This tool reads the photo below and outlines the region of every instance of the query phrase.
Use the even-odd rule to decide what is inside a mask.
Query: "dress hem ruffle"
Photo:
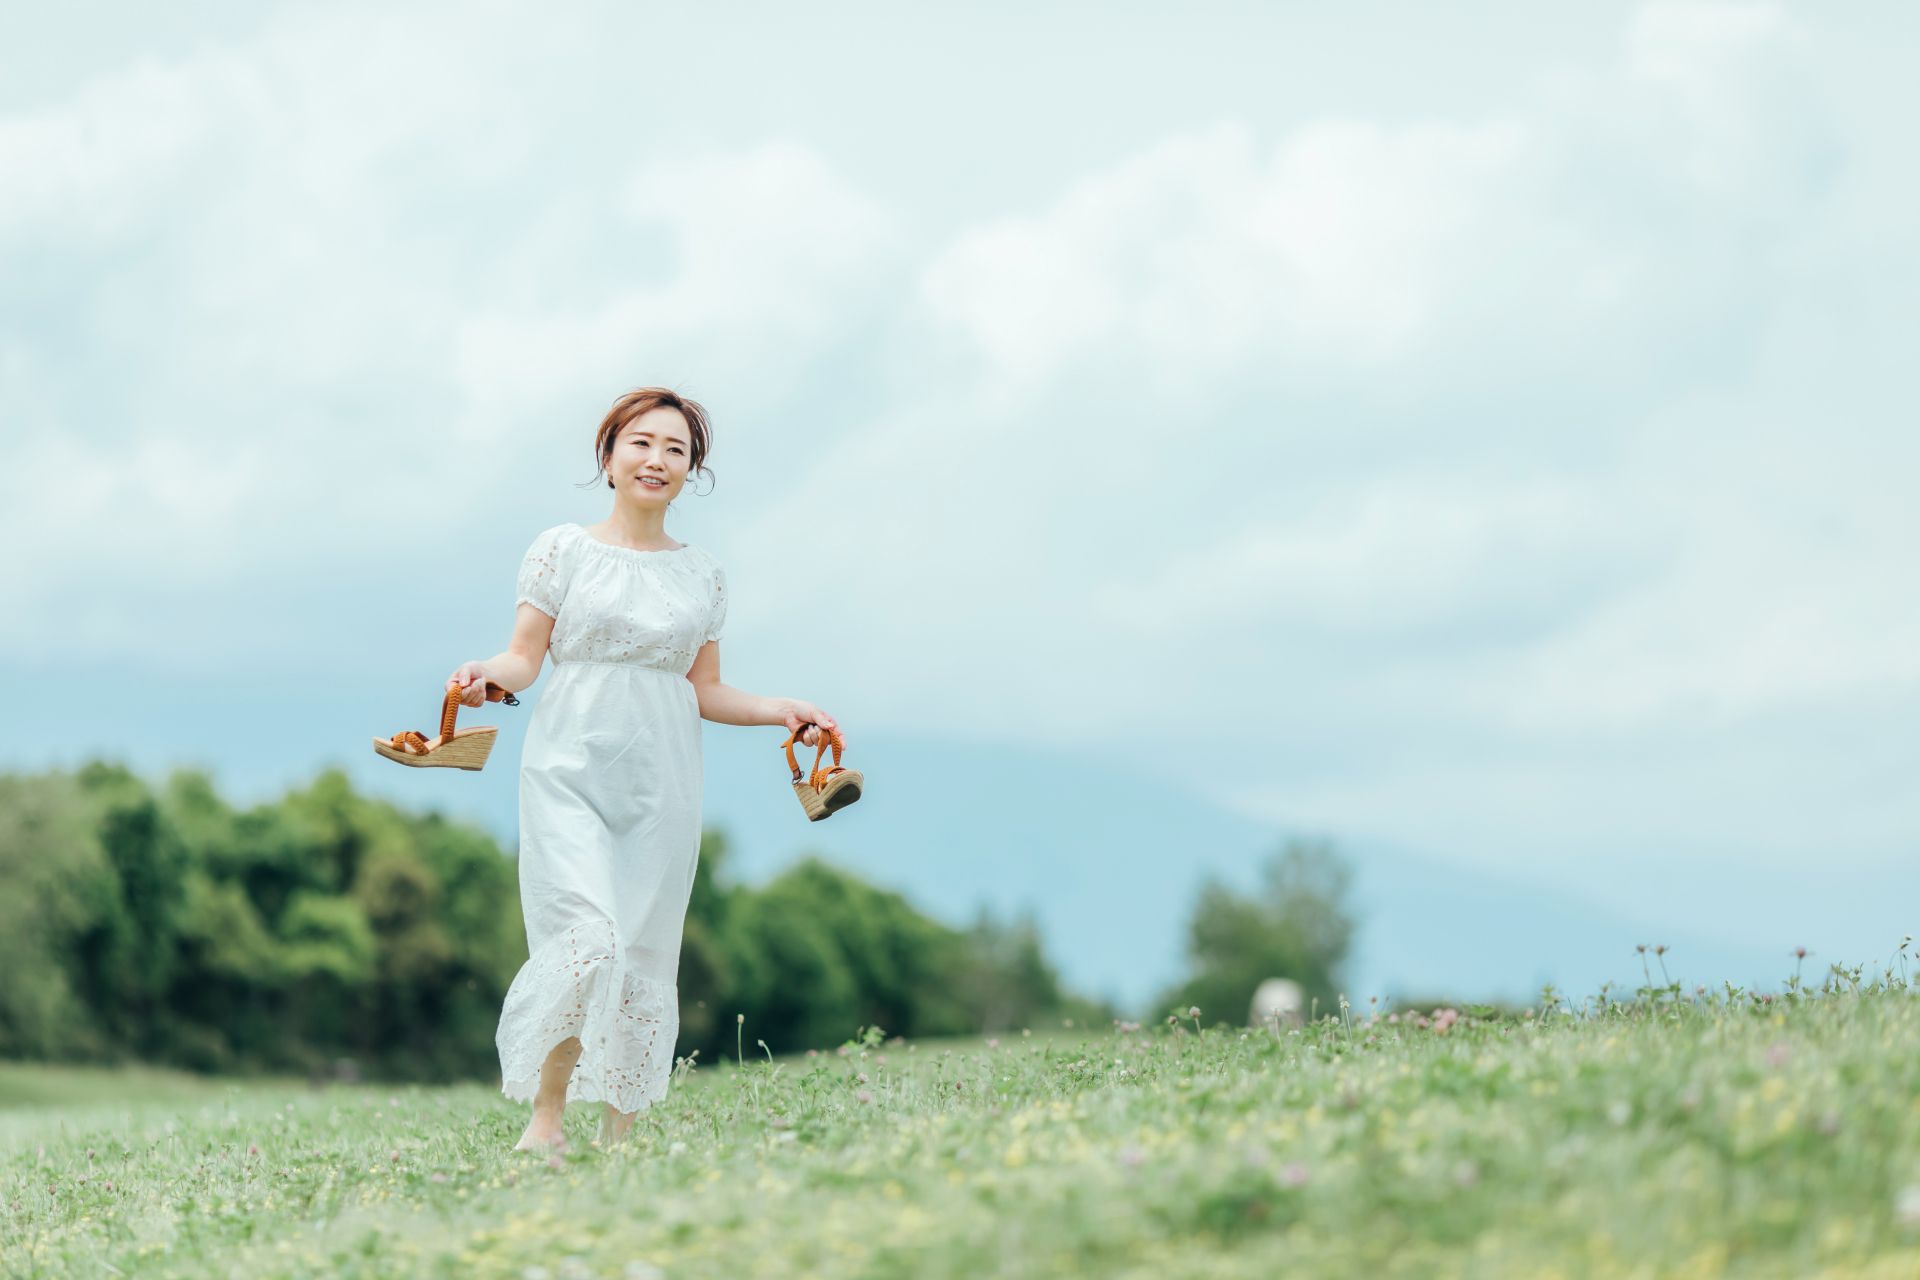
[[[612,920],[580,923],[562,932],[531,956],[514,979],[504,1000],[496,1042],[501,1062],[503,1095],[516,1101],[531,1101],[537,1090],[542,1066],[553,1047],[577,1035],[583,1049],[568,1082],[566,1101],[605,1101],[623,1112],[637,1112],[666,1097],[679,1024],[677,984],[632,973],[622,961]]]

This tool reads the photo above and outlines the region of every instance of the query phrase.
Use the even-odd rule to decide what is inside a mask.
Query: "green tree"
[[[761,888],[738,896],[729,907],[728,951],[736,958],[741,981],[734,998],[774,1051],[836,1045],[863,1025],[879,1025],[890,1033],[914,1036],[952,1034],[974,1029],[973,1020],[955,985],[968,960],[963,934],[920,913],[898,893],[876,887],[818,858],[809,855]],[[730,1042],[732,1029],[723,1018],[719,1032]]]
[[[812,903],[805,891],[791,886],[769,887],[770,891],[746,895],[729,915],[726,946],[739,976],[738,988],[722,997],[722,1007],[744,1015],[749,1028],[744,1043],[763,1038],[774,1053],[838,1044],[862,1022],[860,993],[839,944],[826,923],[806,909]],[[714,1050],[731,1054],[736,1047],[733,1019],[723,1017],[718,1028],[723,1043]]]
[[[145,782],[122,766],[95,762],[82,768],[76,778],[81,789],[95,805],[94,834],[105,856],[105,873],[88,878],[92,906],[90,924],[74,942],[78,963],[77,979],[102,1035],[128,1056],[148,1056],[154,1049],[153,1032],[165,1016],[165,997],[176,971],[176,937],[187,870],[191,864],[190,852]]]
[[[744,1010],[722,1007],[733,1002],[742,982],[741,963],[729,949],[731,911],[735,902],[745,891],[732,884],[727,874],[731,846],[723,832],[711,831],[703,833],[684,931],[679,976],[681,1026],[676,1055],[684,1055],[699,1047],[711,1058],[724,1049],[724,1041],[733,1036],[733,1014]]]
[[[969,1011],[972,1030],[997,1031],[1029,1026],[1046,1014],[1061,1010],[1066,1001],[1057,975],[1045,957],[1038,923],[1030,907],[1022,911],[1012,921],[1002,922],[986,904],[982,904],[966,936],[967,959],[957,976],[957,993]]]
[[[0,774],[0,974],[0,1057],[54,1058],[102,1053],[109,1047],[78,986],[72,960],[78,940],[93,930],[106,893],[98,883],[113,874],[97,834],[97,808],[68,774],[33,777]]]
[[[1342,969],[1355,927],[1346,898],[1351,882],[1351,868],[1327,840],[1290,840],[1263,864],[1258,891],[1246,896],[1209,877],[1201,889],[1188,926],[1189,976],[1156,999],[1146,1015],[1155,1019],[1174,1009],[1201,1008],[1203,1024],[1245,1025],[1253,994],[1261,981],[1272,976],[1299,982],[1308,1005],[1324,1013],[1335,1008]]]

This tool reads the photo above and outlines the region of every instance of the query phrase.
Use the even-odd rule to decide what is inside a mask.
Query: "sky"
[[[1291,836],[1331,838],[1361,865],[1366,926],[1351,973],[1356,989],[1511,990],[1639,977],[1633,943],[1667,940],[1701,980],[1780,978],[1796,945],[1824,960],[1874,963],[1913,930],[1920,893],[1920,624],[1912,299],[1920,282],[1920,171],[1910,162],[1920,13],[1896,6],[1740,3],[1372,5],[735,6],[727,17],[633,5],[39,6],[0,48],[0,535],[1,769],[64,768],[103,754],[149,772],[205,766],[236,801],[264,800],[336,763],[369,792],[471,814],[512,846],[520,711],[496,707],[510,768],[443,780],[380,762],[365,737],[428,724],[447,672],[505,647],[518,559],[540,529],[607,515],[591,438],[610,401],[634,385],[674,386],[714,415],[713,478],[675,502],[667,532],[711,550],[730,576],[725,681],[817,703],[840,721],[870,796],[829,823],[798,826],[774,729],[707,725],[707,822],[735,835],[742,872],[764,877],[806,849],[843,860],[946,918],[1033,905],[1063,974],[1086,989],[1141,1001],[1179,972],[1185,907],[1206,876],[1252,886],[1258,860]],[[964,819],[951,789],[998,779]]]

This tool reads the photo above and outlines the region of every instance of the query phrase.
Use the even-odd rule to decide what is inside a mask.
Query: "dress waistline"
[[[567,668],[576,667],[610,667],[641,671],[647,671],[682,679],[686,678],[685,672],[662,668],[635,661],[571,660],[561,660],[556,658],[552,660],[556,673]]]

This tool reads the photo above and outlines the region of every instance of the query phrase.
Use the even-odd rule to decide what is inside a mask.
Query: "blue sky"
[[[1632,942],[1687,939],[1699,978],[1760,979],[1795,944],[1834,960],[1873,961],[1913,930],[1920,667],[1911,302],[1920,278],[1911,9],[1667,3],[1636,6],[1156,6],[736,8],[730,21],[634,6],[42,7],[0,56],[0,635],[13,677],[0,717],[0,767],[36,769],[110,753],[146,770],[201,763],[238,799],[265,798],[332,762],[394,799],[462,809],[513,841],[512,769],[431,781],[376,760],[365,737],[427,723],[441,676],[505,644],[517,559],[540,528],[606,514],[592,478],[591,432],[614,395],[647,382],[678,386],[714,412],[716,489],[679,500],[668,531],[715,552],[733,589],[722,675],[745,689],[810,698],[839,717],[874,784],[870,804],[810,831],[782,810],[776,732],[709,726],[708,822],[735,832],[755,876],[813,846],[959,920],[979,901],[1036,903],[1070,979],[1133,1000],[1174,975],[1186,897],[1207,872],[1250,884],[1259,855],[1290,833],[1332,836],[1364,863],[1370,917],[1355,988],[1575,986],[1638,976]],[[1005,779],[1003,808],[961,823],[938,793],[961,766]]]

